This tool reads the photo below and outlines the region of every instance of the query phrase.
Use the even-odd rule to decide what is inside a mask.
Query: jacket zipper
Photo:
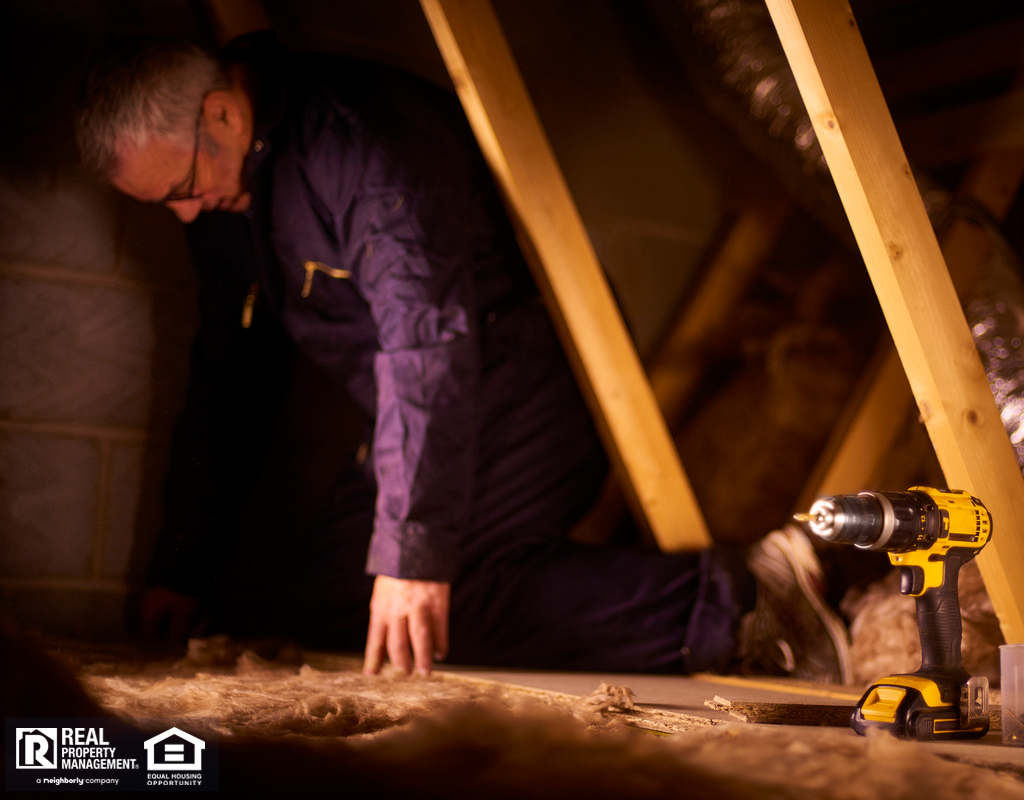
[[[318,261],[308,260],[304,262],[306,275],[301,294],[302,298],[308,298],[311,292],[313,277],[316,271],[321,271],[332,277],[342,279],[346,279],[350,277],[350,271],[341,269],[333,268],[328,265]]]
[[[250,328],[252,321],[254,305],[259,291],[259,286],[257,281],[253,281],[250,286],[243,305],[241,324],[244,329]]]

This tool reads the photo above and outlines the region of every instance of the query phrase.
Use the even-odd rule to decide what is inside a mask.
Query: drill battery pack
[[[882,728],[897,736],[926,741],[981,738],[987,734],[990,724],[988,708],[988,682],[986,678],[972,677],[961,683],[942,675],[928,676],[915,673],[890,676],[875,683],[866,691],[851,716],[851,724],[856,732],[863,735],[871,728]]]

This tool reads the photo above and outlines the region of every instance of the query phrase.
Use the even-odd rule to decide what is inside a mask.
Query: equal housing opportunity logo
[[[163,733],[144,741],[144,747],[147,752],[147,768],[155,771],[174,770],[202,770],[202,752],[206,745],[204,740],[173,727]]]
[[[187,720],[191,733],[176,726],[166,727],[171,720],[137,720],[138,726],[116,718],[77,719],[53,718],[6,718],[5,723],[5,788],[9,791],[68,789],[142,790],[146,789],[217,790],[219,786],[218,745],[214,720]]]

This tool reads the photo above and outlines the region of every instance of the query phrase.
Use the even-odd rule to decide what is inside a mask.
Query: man
[[[235,41],[218,61],[186,42],[126,41],[99,54],[84,82],[77,129],[84,162],[119,190],[143,202],[163,203],[185,223],[201,283],[202,326],[193,351],[188,401],[175,433],[166,497],[167,524],[158,544],[142,613],[150,620],[164,614],[179,623],[229,565],[244,585],[249,564],[270,561],[248,616],[274,620],[277,630],[323,646],[344,647],[365,630],[365,671],[375,674],[386,658],[404,670],[428,674],[436,657],[495,664],[646,671],[722,669],[736,656],[740,615],[754,608],[754,583],[741,562],[720,552],[670,555],[572,545],[565,533],[590,505],[606,471],[604,456],[470,132],[452,97],[402,73],[345,59],[289,56],[262,35]],[[337,482],[283,547],[226,535],[258,460],[252,432],[263,406],[279,398],[285,358],[267,360],[292,348],[343,383],[373,423],[372,446],[364,463],[339,466]],[[774,534],[752,559],[777,573],[773,597],[763,584],[757,613],[745,617],[743,655],[758,659],[771,650],[791,672],[841,680],[845,641],[836,618],[803,588],[817,567],[805,538],[792,532]],[[784,597],[804,611],[803,641],[779,633],[779,616],[769,611]],[[223,619],[238,619],[231,598],[219,593]]]

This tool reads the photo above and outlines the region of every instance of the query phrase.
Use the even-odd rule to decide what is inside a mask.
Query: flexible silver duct
[[[747,149],[772,168],[794,199],[849,246],[853,246],[851,231],[820,146],[775,29],[763,0],[685,0],[674,13],[663,7],[659,14],[675,13],[676,32],[685,35],[684,59],[691,82],[709,108],[732,128]]]
[[[669,32],[678,53],[684,60],[692,83],[710,109],[733,129],[745,146],[774,170],[793,197],[845,244],[852,245],[849,224],[772,21],[763,0],[686,0],[679,4],[648,3],[649,10]],[[940,233],[955,216],[964,217],[985,229],[994,245],[991,262],[982,281],[965,304],[965,311],[1005,427],[1024,472],[1024,268],[998,226],[981,208],[952,202],[950,193],[925,174],[915,173],[931,222]]]
[[[992,258],[985,276],[968,303],[965,312],[1003,422],[1019,463],[1024,471],[1024,350],[1024,284],[1016,259],[1006,259],[1004,250],[999,250]]]

